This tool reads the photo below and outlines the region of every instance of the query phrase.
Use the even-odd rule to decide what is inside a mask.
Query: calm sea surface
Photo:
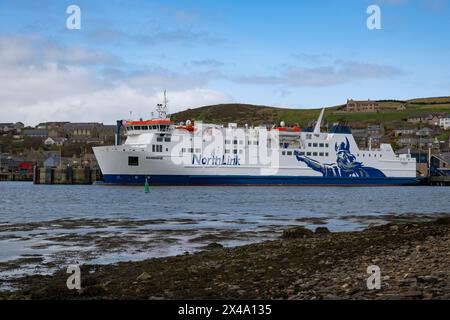
[[[41,272],[55,268],[64,263],[82,262],[105,263],[179,254],[198,250],[215,241],[227,247],[275,238],[288,226],[299,225],[314,228],[319,225],[328,227],[331,231],[347,231],[360,229],[369,225],[409,216],[423,215],[428,216],[450,213],[450,188],[440,187],[152,187],[147,195],[142,187],[107,186],[103,185],[79,186],[34,185],[30,183],[12,182],[0,182],[0,263],[0,275],[13,276],[27,270],[31,272]]]

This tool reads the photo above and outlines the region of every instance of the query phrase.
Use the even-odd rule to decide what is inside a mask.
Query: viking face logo
[[[337,158],[336,163],[339,168],[346,171],[351,171],[356,169],[357,168],[361,167],[362,164],[360,162],[356,162],[356,158],[350,151],[350,144],[348,139],[347,137],[345,142],[341,142],[338,146],[338,143],[335,144],[335,149]]]
[[[315,159],[303,156],[296,150],[295,153],[297,160],[306,163],[306,165],[315,171],[322,173],[324,177],[342,177],[346,178],[351,177],[367,178],[372,177],[385,177],[385,174],[380,170],[376,168],[364,166],[361,162],[356,161],[356,157],[351,153],[349,140],[346,137],[345,142],[337,143],[335,145],[336,157],[337,155],[336,163],[321,163]]]

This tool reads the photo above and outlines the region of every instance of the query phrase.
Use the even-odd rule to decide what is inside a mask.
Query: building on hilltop
[[[377,112],[379,109],[379,104],[375,101],[369,100],[358,100],[348,99],[346,104],[344,108],[344,111],[349,113],[353,112]]]

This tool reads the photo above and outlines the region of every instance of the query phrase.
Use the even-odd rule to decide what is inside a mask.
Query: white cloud
[[[283,69],[281,73],[277,75],[249,76],[243,77],[241,76],[230,78],[234,81],[242,83],[265,85],[283,85],[293,87],[319,87],[332,86],[350,82],[374,79],[390,78],[403,75],[403,71],[396,67],[366,63],[361,63],[353,61],[336,61],[334,65],[319,66],[315,67],[289,66]]]
[[[135,117],[149,117],[156,104],[161,102],[161,91],[166,88],[169,90],[169,112],[176,112],[186,108],[233,100],[230,96],[218,91],[206,89],[205,86],[216,74],[208,72],[198,73],[178,73],[155,67],[132,72],[115,69],[121,63],[111,55],[105,53],[89,51],[80,47],[72,48],[65,48],[54,43],[49,43],[44,40],[10,36],[0,38],[0,118],[3,122],[20,121],[30,124],[46,121],[64,120],[69,121],[96,121],[112,123],[117,119],[128,117],[130,109]],[[111,72],[98,73],[98,68],[91,68],[92,65],[100,66],[111,63]]]

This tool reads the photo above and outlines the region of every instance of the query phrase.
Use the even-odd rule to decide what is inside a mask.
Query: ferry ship
[[[120,136],[116,131],[116,142],[114,146],[94,147],[94,152],[102,172],[105,184],[162,185],[351,185],[414,185],[418,183],[416,176],[416,160],[408,154],[396,155],[390,144],[381,144],[378,149],[370,147],[364,150],[358,147],[349,127],[338,123],[325,132],[321,132],[321,124],[325,109],[322,110],[314,128],[302,130],[298,125],[290,127],[281,122],[279,126],[239,127],[234,123],[230,123],[226,126],[199,122],[173,123],[167,115],[167,101],[164,94],[164,103],[157,105],[158,117],[147,121],[118,121],[118,130],[123,125],[127,140],[121,145]]]

